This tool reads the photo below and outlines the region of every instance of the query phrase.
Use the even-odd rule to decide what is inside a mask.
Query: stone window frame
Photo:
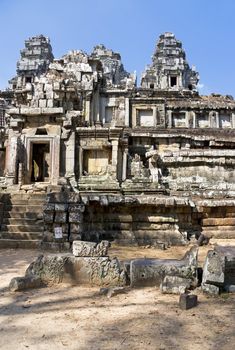
[[[146,104],[144,105],[136,105],[132,107],[132,127],[141,127],[145,128],[150,127],[156,127],[158,123],[157,122],[157,106],[155,105],[150,104]],[[153,115],[154,125],[150,126],[146,126],[140,125],[140,121],[139,112],[141,111],[145,111],[147,110],[151,110],[153,111]]]
[[[178,111],[172,111],[172,128],[188,128],[187,117],[187,111],[185,110],[180,110]],[[176,126],[175,123],[174,115],[176,114],[180,115],[180,114],[184,115],[185,125],[186,126]]]

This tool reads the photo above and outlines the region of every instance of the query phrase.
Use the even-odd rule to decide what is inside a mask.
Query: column
[[[57,135],[53,137],[53,141],[50,143],[50,147],[53,149],[50,150],[51,154],[52,174],[51,172],[52,182],[53,185],[57,185],[58,183],[59,176],[60,160],[60,135]],[[52,143],[53,145],[53,146],[51,145]]]
[[[81,178],[83,174],[83,150],[80,144],[79,149],[79,161],[78,159],[79,163],[79,178]]]
[[[115,175],[115,179],[117,176],[117,171],[118,155],[118,140],[112,140],[112,164],[113,172]]]
[[[220,125],[219,120],[219,112],[216,112],[216,127],[218,128],[220,127],[219,123]]]
[[[127,162],[128,148],[124,148],[123,153],[122,169],[122,181],[125,181],[126,180],[127,172]]]
[[[172,110],[168,110],[167,112],[168,124],[168,128],[172,128]]]
[[[16,175],[16,164],[17,154],[18,146],[17,148],[18,142],[18,137],[16,136],[12,136],[9,141],[7,149],[6,163],[6,171],[7,183],[10,184],[10,185],[15,183]]]
[[[125,98],[125,126],[129,127],[130,123],[130,119],[129,121],[130,118],[129,107],[130,109],[129,104],[129,98]]]
[[[88,124],[90,123],[90,102],[91,104],[90,100],[91,99],[85,101],[85,121],[89,123]]]
[[[66,165],[66,172],[65,177],[70,178],[75,176],[74,172],[75,160],[75,132],[72,132],[66,144],[66,157],[65,161]]]
[[[232,128],[235,128],[235,113],[232,113]]]

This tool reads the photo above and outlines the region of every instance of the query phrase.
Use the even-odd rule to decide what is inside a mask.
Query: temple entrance
[[[32,143],[32,149],[31,178],[31,182],[45,182],[49,181],[50,175],[50,146],[49,142],[45,143],[46,142],[42,143]]]

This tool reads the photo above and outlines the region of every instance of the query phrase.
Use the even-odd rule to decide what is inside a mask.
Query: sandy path
[[[27,266],[38,253],[34,251],[10,250],[1,250],[0,258],[0,349],[6,350],[10,349],[55,350],[65,349],[78,350],[150,349],[199,350],[231,350],[235,348],[235,295],[226,295],[215,298],[207,298],[198,291],[199,305],[194,309],[183,311],[178,308],[178,296],[161,295],[158,289],[150,288],[131,290],[128,294],[118,295],[110,299],[99,295],[99,288],[75,287],[63,285],[33,290],[25,292],[11,293],[6,288],[11,278],[23,274]],[[136,252],[135,248],[122,249],[115,247],[112,251],[112,255],[128,258],[138,256],[174,257],[179,258],[184,254],[185,248],[175,248],[165,251],[161,251],[153,249],[143,249]],[[200,251],[200,260],[205,255],[208,248],[202,247]]]

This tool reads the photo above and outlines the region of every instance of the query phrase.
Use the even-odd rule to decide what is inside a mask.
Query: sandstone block
[[[185,310],[187,310],[193,307],[197,306],[197,295],[183,294],[181,294],[179,300],[179,305],[180,309]]]
[[[53,223],[54,217],[54,212],[45,212],[44,211],[43,216],[45,223]]]
[[[56,202],[55,207],[55,211],[59,211],[63,212],[66,211],[68,206],[66,205],[68,204],[57,204]]]
[[[38,288],[42,286],[43,286],[43,284],[42,280],[38,277],[29,275],[30,276],[22,277],[16,277],[11,279],[9,286],[10,291],[19,291],[28,289],[33,288]]]
[[[78,223],[82,221],[83,219],[83,215],[82,213],[78,211],[79,212],[70,212],[69,215],[69,222],[74,223]]]
[[[165,277],[160,286],[161,292],[164,294],[182,294],[186,292],[191,286],[192,280],[188,279],[189,278],[184,278],[176,276],[165,276]]]
[[[161,283],[165,276],[175,276],[191,280],[191,284],[197,284],[197,259],[198,247],[194,246],[187,252],[182,260],[166,259],[135,259],[130,262],[130,281],[132,287],[155,286],[160,286]]]
[[[108,254],[108,248],[110,247],[110,243],[107,241],[102,241],[99,243],[98,244],[93,242],[79,241],[74,241],[73,244],[73,254],[74,256],[85,257],[93,256],[91,257],[97,256],[95,257],[103,256],[107,256]]]
[[[55,216],[54,222],[57,223],[66,223],[67,219],[67,214],[63,212],[57,212],[56,211]]]
[[[210,284],[202,283],[201,287],[202,287],[203,292],[210,295],[219,295],[220,291],[220,288],[219,287],[212,284]]]
[[[32,276],[36,278],[40,278],[43,283],[47,285],[53,283],[60,283],[62,282],[74,284],[81,284],[103,286],[122,286],[126,285],[126,274],[121,268],[119,262],[116,258],[111,259],[108,257],[75,257],[70,254],[54,254],[45,256],[41,255],[35,261],[31,263],[26,271],[25,277]]]

